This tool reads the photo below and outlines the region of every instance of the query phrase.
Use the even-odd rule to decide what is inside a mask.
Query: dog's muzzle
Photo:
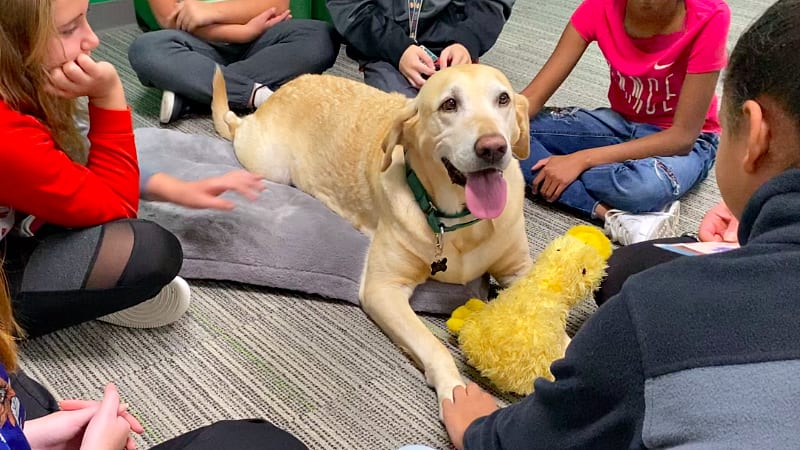
[[[441,158],[442,161],[447,171],[452,183],[463,187],[466,185],[467,179],[465,175],[460,171],[446,158]]]

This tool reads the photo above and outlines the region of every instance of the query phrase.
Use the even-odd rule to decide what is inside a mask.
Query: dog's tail
[[[241,119],[233,112],[229,109],[225,81],[221,69],[217,65],[213,80],[212,102],[211,105],[213,122],[215,130],[223,137],[229,140],[233,139],[236,129],[241,124]]]

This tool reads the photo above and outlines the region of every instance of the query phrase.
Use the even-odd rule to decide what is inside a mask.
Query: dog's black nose
[[[476,142],[474,147],[476,155],[483,160],[489,163],[494,163],[500,160],[505,154],[507,150],[506,140],[500,134],[493,134],[480,137]]]

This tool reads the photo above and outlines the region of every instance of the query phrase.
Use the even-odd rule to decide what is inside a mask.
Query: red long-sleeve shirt
[[[115,219],[136,217],[139,194],[139,172],[130,111],[106,110],[89,105],[91,127],[89,134],[91,146],[86,166],[75,163],[59,150],[49,131],[37,119],[10,109],[6,103],[0,101],[0,206],[6,206],[21,213],[32,215],[46,222],[67,227],[82,227],[98,225]]]

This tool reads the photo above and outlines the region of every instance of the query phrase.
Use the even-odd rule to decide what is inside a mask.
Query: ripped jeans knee
[[[539,114],[542,115],[548,115],[550,120],[569,122],[576,117],[576,113],[581,109],[577,107],[543,107]]]
[[[659,159],[654,159],[654,169],[658,177],[668,180],[672,190],[672,195],[676,197],[681,193],[681,187],[678,178],[672,170],[672,169]]]
[[[601,202],[613,208],[633,213],[638,213],[658,211],[676,199],[681,193],[679,178],[667,164],[655,158],[647,158],[642,160],[631,160],[624,162],[591,169],[585,173],[581,178],[586,185],[587,191],[595,198]]]

